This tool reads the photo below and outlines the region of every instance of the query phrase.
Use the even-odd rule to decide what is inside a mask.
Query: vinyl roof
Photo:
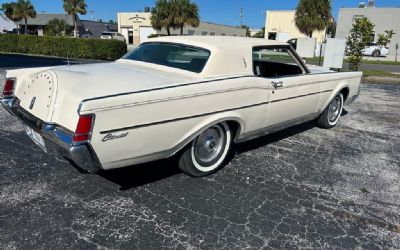
[[[231,36],[164,36],[166,37],[161,37],[150,39],[149,38],[148,42],[164,42],[179,43],[186,44],[199,47],[208,48],[221,49],[229,47],[243,46],[252,47],[257,46],[280,45],[286,45],[286,43],[281,42],[273,40],[270,40],[259,38],[235,37]]]

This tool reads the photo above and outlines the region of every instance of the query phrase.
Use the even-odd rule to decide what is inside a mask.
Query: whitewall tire
[[[223,122],[211,126],[198,135],[184,150],[179,159],[179,168],[188,175],[196,177],[200,177],[208,175],[217,171],[223,166],[224,162],[228,155],[232,140],[232,133],[227,123]]]
[[[338,93],[331,102],[321,115],[317,120],[317,125],[322,128],[328,128],[326,129],[332,128],[336,126],[341,116],[343,109],[344,101],[344,97],[342,93]]]

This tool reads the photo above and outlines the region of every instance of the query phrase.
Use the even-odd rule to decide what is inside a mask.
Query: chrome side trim
[[[206,80],[181,84],[171,85],[149,89],[142,90],[129,92],[122,93],[102,96],[90,98],[82,100],[79,106],[77,111],[79,115],[81,110],[81,109],[84,103],[90,101],[99,100],[103,99],[116,97],[121,96],[148,92],[174,88],[183,87],[200,84],[212,82],[223,81],[242,78],[255,77],[255,75],[239,75],[241,76],[236,76],[221,78]]]
[[[281,130],[307,122],[317,118],[320,114],[318,111],[317,113],[313,113],[313,114],[298,118],[285,122],[271,126],[255,131],[243,134],[238,138],[235,141],[235,143],[240,143],[253,139],[267,135]]]
[[[327,92],[331,92],[333,90],[327,90],[325,91],[312,93],[303,95],[295,96],[287,98],[282,99],[274,100],[270,102],[265,102],[239,107],[229,109],[221,110],[210,112],[198,114],[190,116],[182,117],[175,118],[161,121],[157,121],[149,123],[135,125],[121,128],[112,129],[104,131],[101,131],[100,134],[106,134],[119,132],[128,130],[132,130],[145,127],[164,124],[167,123],[175,122],[183,120],[191,119],[206,116],[221,113],[237,110],[245,109],[258,106],[265,105],[272,103],[299,98],[323,93]]]
[[[170,119],[161,121],[157,121],[149,123],[144,124],[140,124],[132,126],[114,129],[99,132],[101,133],[99,134],[106,134],[119,132],[123,131],[136,129],[146,127],[163,124],[168,123],[176,122],[178,121],[196,118],[215,114],[227,112],[236,110],[245,109],[258,106],[267,105],[270,103],[268,102],[264,102],[260,103],[255,104],[228,109],[216,111],[205,113],[189,116]]]
[[[189,98],[202,96],[209,95],[224,93],[237,91],[253,89],[256,90],[268,90],[273,88],[268,88],[267,86],[263,87],[243,86],[244,87],[226,89],[215,91],[204,92],[187,95],[178,96],[166,98],[143,101],[125,104],[96,109],[88,109],[84,111],[87,112],[101,111],[119,108],[123,108],[148,104],[158,103],[176,100],[188,99]]]

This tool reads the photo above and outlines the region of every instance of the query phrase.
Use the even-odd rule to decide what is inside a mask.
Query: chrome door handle
[[[273,87],[278,88],[284,87],[283,86],[283,82],[282,81],[276,82],[273,81],[272,83]]]

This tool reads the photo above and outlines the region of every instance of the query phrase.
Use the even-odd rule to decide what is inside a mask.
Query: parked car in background
[[[121,34],[117,32],[113,32],[105,31],[107,32],[102,32],[102,34],[100,38],[103,39],[113,39],[123,41],[125,42],[126,41],[125,37]]]
[[[344,105],[354,100],[359,93],[362,72],[336,72],[317,67],[308,68],[294,50],[286,43],[262,39],[231,37],[176,36],[150,39],[117,61],[99,64],[66,66],[48,68],[12,70],[7,72],[1,104],[21,121],[27,133],[35,143],[47,153],[66,157],[88,172],[118,168],[175,156],[181,170],[190,175],[198,177],[210,174],[221,168],[228,158],[228,153],[233,143],[241,143],[294,125],[313,120],[322,128],[332,128],[339,122]]]
[[[389,48],[386,46],[380,46],[376,43],[371,43],[367,45],[363,51],[363,55],[368,56],[376,57],[383,56],[387,56],[389,53]]]

